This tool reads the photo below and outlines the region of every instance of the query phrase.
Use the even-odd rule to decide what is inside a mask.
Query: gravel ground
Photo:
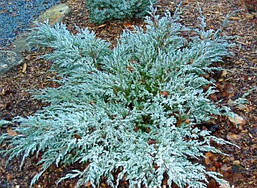
[[[40,15],[40,13],[54,5],[55,5],[61,1],[59,0],[0,0],[0,48],[2,47],[3,48],[11,44],[19,32],[20,33],[26,31],[29,27],[30,23],[38,16]]]

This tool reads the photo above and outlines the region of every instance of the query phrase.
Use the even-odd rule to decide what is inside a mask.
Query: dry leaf
[[[147,143],[150,145],[155,144],[157,144],[157,141],[153,139],[149,139]]]
[[[191,122],[190,119],[186,119],[184,122],[187,124],[189,124]]]
[[[223,70],[221,74],[221,77],[226,77],[228,73],[227,70]]]
[[[169,93],[168,91],[161,91],[160,94],[164,97],[168,97]]]
[[[77,134],[76,134],[73,136],[77,139],[81,139],[81,136]]]
[[[131,72],[133,72],[133,70],[132,66],[127,66],[127,69]]]
[[[17,136],[18,135],[17,132],[9,128],[7,130],[8,135],[11,136]]]
[[[103,24],[96,27],[99,28],[97,29],[102,28],[106,26],[106,24]]]
[[[126,29],[133,29],[134,28],[133,24],[129,22],[126,22],[122,25],[124,25]]]
[[[23,64],[22,73],[25,73],[27,68],[27,64],[25,63]]]
[[[246,18],[251,20],[252,19],[254,19],[254,15],[253,14],[249,14],[249,13],[245,15],[245,19]]]
[[[234,21],[239,21],[240,19],[240,17],[229,17],[229,20]]]
[[[230,122],[234,124],[235,125],[242,125],[246,124],[246,120],[242,117],[236,114],[235,115],[234,117],[229,117]]]
[[[217,158],[213,153],[209,152],[208,151],[205,155],[205,164],[208,165],[212,164],[213,162],[217,160]]]
[[[232,133],[228,133],[228,135],[226,136],[228,140],[233,141],[241,139],[241,136],[237,134]]]

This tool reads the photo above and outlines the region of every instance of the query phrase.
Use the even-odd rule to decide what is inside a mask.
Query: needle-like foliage
[[[90,20],[95,23],[100,24],[106,21],[114,20],[120,20],[136,18],[142,18],[148,13],[150,5],[151,3],[155,4],[156,0],[107,0],[86,0],[86,7],[89,11],[90,15]]]
[[[57,71],[63,79],[58,81],[60,88],[48,88],[35,92],[35,97],[51,104],[27,118],[17,117],[12,121],[20,124],[15,130],[18,134],[14,136],[5,134],[0,137],[0,141],[7,140],[10,146],[8,150],[2,152],[9,156],[10,160],[18,156],[22,156],[22,166],[25,159],[32,155],[41,155],[39,164],[42,164],[42,169],[31,181],[32,186],[51,165],[70,165],[75,163],[88,164],[84,170],[74,170],[61,179],[78,178],[77,187],[91,182],[94,187],[98,187],[103,178],[111,187],[118,187],[121,180],[127,180],[130,187],[161,187],[164,176],[168,178],[168,185],[176,184],[180,187],[188,186],[197,188],[206,187],[208,176],[215,178],[218,182],[222,182],[217,173],[206,171],[205,167],[196,161],[207,152],[221,152],[209,144],[211,140],[221,143],[228,143],[213,136],[208,131],[198,129],[196,125],[209,120],[216,115],[222,115],[228,111],[225,107],[220,108],[207,97],[214,92],[215,85],[214,81],[205,79],[203,75],[214,70],[210,65],[214,62],[221,62],[223,57],[229,55],[228,50],[229,44],[226,39],[219,35],[219,31],[205,30],[205,21],[201,18],[201,29],[189,29],[178,22],[178,13],[173,16],[168,14],[162,18],[154,14],[146,19],[146,29],[135,27],[134,31],[125,31],[120,38],[116,47],[111,50],[109,43],[97,38],[88,29],[82,30],[76,35],[69,33],[64,25],[57,25],[53,28],[46,24],[42,24],[33,31],[31,38],[31,43],[45,47],[51,47],[55,51],[43,57],[53,62],[52,70]],[[206,85],[212,85],[205,91]]]

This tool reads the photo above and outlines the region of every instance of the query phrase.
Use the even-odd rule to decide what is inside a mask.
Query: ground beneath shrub
[[[206,18],[207,24],[207,28],[218,29],[227,14],[233,14],[230,20],[228,27],[224,30],[224,34],[235,36],[233,40],[236,46],[232,48],[233,55],[230,59],[225,59],[223,64],[219,65],[227,70],[210,76],[218,81],[217,88],[219,91],[210,97],[215,101],[222,100],[224,105],[229,106],[238,116],[235,120],[230,120],[226,117],[220,117],[215,121],[202,125],[202,127],[213,131],[215,136],[229,140],[241,147],[239,149],[233,146],[217,146],[223,151],[229,154],[228,156],[215,155],[211,153],[206,153],[206,158],[203,162],[209,170],[220,172],[229,183],[236,188],[252,188],[257,187],[257,85],[257,12],[248,12],[239,0],[230,1],[224,0],[215,1],[201,0],[185,0],[184,3],[185,10],[182,16],[182,22],[190,26],[198,25],[197,17],[198,15],[198,7],[201,7]],[[16,116],[27,116],[32,114],[37,110],[47,105],[32,99],[27,90],[58,86],[48,79],[54,78],[56,74],[47,72],[52,63],[39,59],[39,56],[47,52],[47,50],[38,52],[24,52],[25,59],[23,63],[8,72],[0,78],[0,119],[10,120]],[[89,23],[88,12],[84,10],[84,0],[69,0],[72,10],[70,14],[65,20],[69,30],[76,33],[74,24],[82,28],[88,27],[92,30],[96,32],[97,36],[109,41],[115,46],[115,39],[119,37],[123,29],[133,29],[133,25],[143,26],[143,22],[139,20],[110,22],[100,25],[96,25]],[[10,164],[5,168],[4,166],[7,159],[0,155],[0,188],[25,188],[29,187],[30,179],[41,169],[36,164],[38,160],[34,156],[27,160],[22,170],[19,169],[20,159],[12,160]],[[68,167],[58,167],[52,166],[40,179],[34,187],[48,188],[61,187],[74,187],[76,179],[64,182],[57,186],[55,183],[62,176],[73,169],[83,169],[83,165],[78,164]],[[166,9],[173,13],[175,7],[175,3],[168,0],[160,0],[158,4],[158,14],[163,15]],[[16,134],[10,127],[0,129],[0,134],[7,131],[9,135]],[[210,180],[208,187],[211,188],[220,187],[214,180]],[[247,99],[245,104],[238,105],[236,102],[243,98]],[[120,187],[127,187],[127,183],[123,181]],[[103,180],[101,187],[108,187]],[[0,148],[8,147],[3,143]],[[89,183],[86,187],[91,187]],[[239,124],[235,125],[234,121]]]

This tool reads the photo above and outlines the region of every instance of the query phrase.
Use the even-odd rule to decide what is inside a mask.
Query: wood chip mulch
[[[212,100],[222,100],[224,105],[229,106],[235,113],[239,115],[239,125],[235,125],[232,121],[225,117],[221,117],[211,125],[203,125],[204,128],[213,129],[213,134],[218,137],[223,138],[237,144],[240,148],[228,145],[224,146],[218,146],[223,151],[229,155],[227,156],[215,155],[211,153],[206,153],[206,157],[203,161],[206,166],[209,170],[220,172],[229,183],[231,187],[238,188],[252,188],[257,187],[257,81],[257,10],[247,8],[240,0],[185,0],[183,4],[184,10],[182,17],[182,22],[189,26],[199,25],[197,18],[199,15],[198,9],[200,6],[206,19],[208,29],[218,29],[228,13],[232,15],[229,20],[229,24],[222,33],[235,37],[231,40],[236,44],[231,50],[233,53],[232,57],[225,60],[220,66],[227,70],[212,76],[218,81],[217,86],[218,92],[212,96]],[[15,67],[0,78],[0,119],[10,120],[16,116],[27,116],[32,114],[37,110],[47,105],[39,101],[32,99],[28,90],[38,89],[48,87],[56,87],[55,83],[48,79],[56,77],[54,73],[47,72],[51,66],[51,63],[38,58],[47,51],[43,52],[24,52],[25,59],[21,65]],[[134,25],[143,26],[143,21],[138,20],[116,21],[110,22],[100,25],[96,25],[89,22],[89,16],[85,8],[85,0],[67,0],[73,11],[65,18],[64,22],[70,31],[76,33],[74,24],[82,28],[87,27],[95,32],[97,36],[111,42],[115,46],[115,41],[124,29],[132,29]],[[5,169],[6,158],[0,155],[0,188],[25,188],[29,187],[31,178],[39,171],[40,167],[36,165],[38,159],[31,157],[25,164],[21,171],[19,168],[20,159],[13,160]],[[57,186],[55,183],[62,176],[73,169],[83,169],[83,166],[76,164],[69,167],[58,167],[52,166],[40,179],[34,187],[47,188],[53,188],[57,187],[68,188],[73,188],[76,183],[76,179],[64,182]],[[158,9],[158,13],[162,14],[167,10],[173,12],[177,1],[163,0],[159,0],[157,5]],[[212,188],[221,187],[214,180],[210,180],[207,188]],[[236,105],[235,101],[243,97],[247,99],[246,104]],[[104,182],[99,186],[103,188],[108,186]],[[123,182],[121,187],[127,187],[127,183]],[[7,130],[1,129],[0,133],[5,132]],[[0,148],[6,147],[4,143]],[[90,184],[84,187],[91,187]]]

